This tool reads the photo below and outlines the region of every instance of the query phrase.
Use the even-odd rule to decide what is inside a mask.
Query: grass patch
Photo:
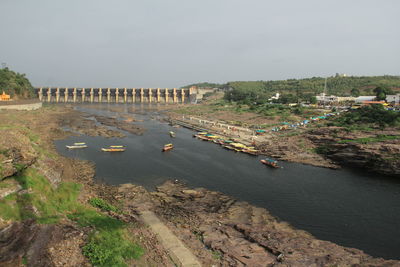
[[[94,207],[95,207],[99,208],[104,211],[108,211],[119,212],[119,209],[116,207],[110,204],[104,200],[100,198],[91,198],[89,201],[90,204]]]
[[[72,183],[69,182],[61,183],[55,190],[51,185],[46,178],[37,173],[37,171],[32,168],[29,168],[13,178],[19,182],[23,189],[28,189],[32,192],[19,195],[15,194],[0,201],[0,216],[5,219],[13,219],[18,221],[30,218],[34,218],[40,223],[57,223],[59,219],[65,216],[65,212],[76,209],[80,205],[77,201],[81,186],[80,184]],[[30,209],[33,205],[37,210],[36,214]]]
[[[92,234],[89,239],[89,243],[83,247],[83,254],[88,257],[91,262],[94,266],[127,266],[126,261],[132,259],[138,259],[144,252],[142,248],[136,244],[131,241],[124,238],[127,234],[125,229],[116,229],[114,230],[100,231]]]

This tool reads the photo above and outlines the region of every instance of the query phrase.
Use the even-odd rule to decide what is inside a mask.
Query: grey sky
[[[269,80],[331,75],[337,72],[353,75],[378,75],[385,74],[400,75],[400,0],[285,0],[281,1],[257,0],[145,0],[141,1],[127,0],[0,0],[0,62],[6,62],[11,69],[25,73],[35,86],[104,87],[176,87],[201,81],[220,82],[240,80]]]

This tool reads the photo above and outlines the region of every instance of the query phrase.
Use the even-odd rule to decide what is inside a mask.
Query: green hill
[[[344,77],[337,75],[336,77],[327,77],[327,93],[342,96],[349,96],[353,94],[357,91],[361,94],[374,94],[373,89],[379,86],[390,88],[395,91],[400,91],[400,76],[352,76]],[[272,93],[278,92],[283,93],[295,93],[300,90],[303,93],[308,93],[317,94],[323,92],[324,88],[325,78],[319,77],[313,77],[313,78],[281,80],[273,81],[242,81],[228,82],[226,87],[239,90],[259,90]]]
[[[24,98],[29,98],[34,96],[34,92],[33,87],[30,82],[25,76],[25,74],[21,74],[8,69],[9,68],[0,69],[0,94],[3,90],[8,94],[10,94],[13,99]]]
[[[313,78],[295,79],[268,81],[234,81],[223,84],[217,84],[203,83],[193,84],[199,87],[215,87],[223,89],[230,89],[224,97],[228,100],[250,102],[259,102],[263,103],[269,98],[278,92],[289,99],[289,102],[298,97],[304,100],[309,100],[314,96],[324,91],[325,78],[319,77],[311,77]],[[373,91],[376,87],[386,88],[389,93],[400,92],[400,76],[391,76],[387,75],[381,76],[344,76],[338,75],[327,78],[327,94],[331,94],[341,96],[376,95]]]

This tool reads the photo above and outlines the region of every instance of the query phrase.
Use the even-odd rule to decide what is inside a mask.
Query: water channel
[[[183,128],[174,128],[155,119],[158,113],[150,111],[134,114],[135,118],[144,120],[140,123],[148,130],[141,137],[127,133],[127,138],[109,138],[80,136],[54,142],[58,150],[64,156],[90,160],[96,164],[96,179],[111,184],[131,183],[142,185],[151,190],[167,179],[178,179],[185,182],[191,187],[202,187],[225,193],[236,198],[267,209],[275,216],[290,223],[297,228],[305,230],[322,240],[328,240],[344,246],[358,248],[373,256],[389,259],[400,259],[400,180],[375,174],[362,173],[345,169],[334,170],[293,163],[279,162],[283,169],[271,169],[259,163],[260,158],[226,150],[217,145],[192,138],[193,131]],[[92,114],[107,116],[119,116],[123,113],[129,113],[131,109],[120,105],[125,112],[114,112],[109,109],[102,110],[92,109],[87,106],[78,106],[77,109]],[[107,145],[123,145],[128,148],[124,153],[104,153],[99,150]],[[75,142],[86,142],[89,148],[82,150],[67,150],[64,146]],[[163,145],[172,141],[175,147],[172,151],[162,153],[161,149]],[[167,133],[172,130],[176,132],[176,138],[172,139]],[[109,105],[115,107],[119,105]]]

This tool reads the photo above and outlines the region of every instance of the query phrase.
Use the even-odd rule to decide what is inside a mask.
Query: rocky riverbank
[[[343,166],[365,170],[392,176],[400,176],[400,139],[399,130],[394,128],[380,129],[365,131],[361,130],[355,131],[350,131],[341,127],[327,126],[323,123],[312,124],[305,128],[284,131],[277,133],[268,133],[261,136],[253,136],[250,134],[237,133],[213,126],[213,124],[200,124],[195,121],[185,120],[185,122],[194,126],[203,128],[223,136],[234,138],[244,143],[251,144],[254,140],[256,148],[260,150],[261,154],[280,160],[336,169]],[[170,110],[167,114],[172,119],[182,119],[183,115]],[[222,122],[213,118],[211,114],[207,114],[207,120],[217,123]],[[246,123],[245,119],[242,123]]]
[[[342,247],[330,242],[318,240],[306,232],[295,229],[285,222],[281,222],[264,210],[220,193],[201,188],[192,189],[177,181],[169,181],[158,187],[156,191],[150,192],[139,186],[128,184],[117,187],[94,183],[94,166],[89,162],[61,157],[56,153],[53,141],[70,135],[83,134],[92,136],[115,137],[124,137],[121,132],[105,127],[101,121],[115,126],[115,118],[94,120],[88,115],[68,108],[50,107],[32,112],[9,112],[0,114],[0,133],[2,137],[0,144],[1,179],[0,186],[0,265],[5,266],[52,266],[91,266],[88,258],[81,252],[90,239],[96,226],[76,221],[78,217],[90,219],[83,212],[77,213],[76,209],[87,209],[89,199],[100,198],[118,207],[117,211],[98,211],[97,216],[103,219],[112,218],[127,224],[126,235],[144,248],[145,252],[140,259],[129,261],[132,266],[174,266],[167,251],[163,248],[155,235],[140,221],[139,216],[143,210],[152,210],[174,232],[197,257],[203,266],[400,266],[400,262],[374,258],[356,249]],[[64,195],[57,195],[67,191],[66,184],[75,188],[81,188]],[[132,122],[118,120],[120,130]],[[19,214],[12,213],[9,209],[14,207]],[[64,203],[62,199],[71,199],[72,203]],[[316,142],[312,138],[310,133],[310,142]],[[55,207],[61,203],[64,207]],[[51,185],[40,178],[45,178]]]
[[[123,201],[127,210],[140,213],[141,210],[150,209],[154,211],[193,252],[206,266],[313,266],[400,266],[400,262],[374,258],[357,249],[342,247],[327,241],[317,240],[307,232],[295,229],[287,223],[279,221],[265,210],[237,200],[221,193],[212,191],[202,188],[191,189],[177,181],[169,181],[156,188],[156,192],[148,192],[141,187],[129,184],[120,186],[115,196],[118,200]],[[212,251],[211,256],[207,251]]]

